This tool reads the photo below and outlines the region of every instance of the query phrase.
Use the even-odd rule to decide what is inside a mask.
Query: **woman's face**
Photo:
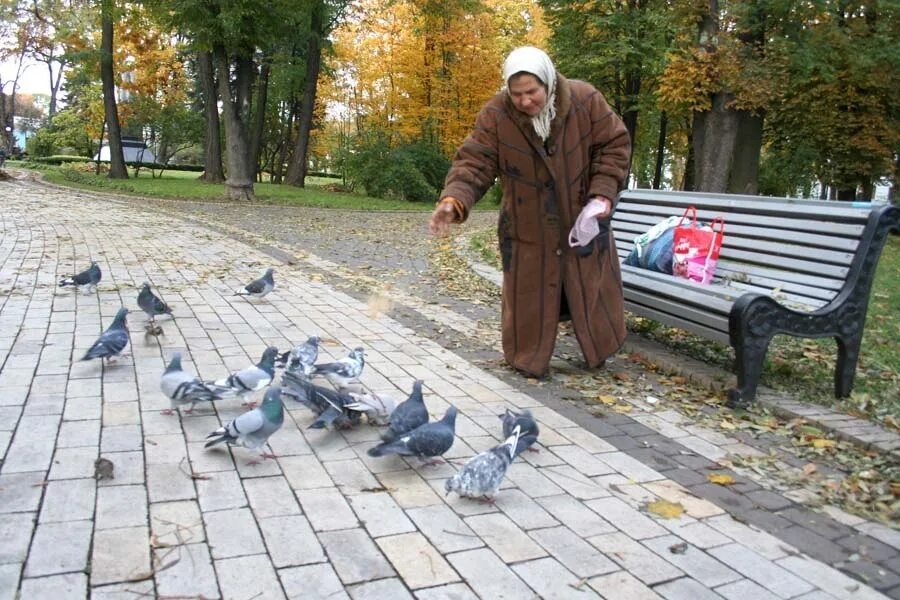
[[[537,77],[531,74],[523,73],[511,77],[508,83],[508,91],[515,108],[520,111],[532,117],[537,116],[546,104],[547,100],[547,93],[546,88]]]

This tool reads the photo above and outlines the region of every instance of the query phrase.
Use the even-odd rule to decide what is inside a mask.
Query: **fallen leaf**
[[[683,543],[678,543],[673,545],[669,547],[669,551],[673,554],[684,554],[688,547],[687,543],[681,542]]]
[[[812,444],[815,448],[819,449],[826,448],[831,448],[837,445],[837,441],[833,440],[821,438],[817,438],[812,440]]]
[[[646,510],[651,513],[665,519],[670,519],[677,518],[684,513],[684,507],[679,503],[674,503],[664,499],[660,499],[646,505]]]
[[[609,395],[602,395],[598,397],[598,401],[606,405],[613,405],[617,403],[616,397]]]
[[[707,475],[708,481],[720,485],[727,486],[732,485],[736,483],[735,479],[731,475],[719,473],[711,473]]]
[[[810,475],[816,472],[817,468],[817,466],[813,463],[809,463],[805,465],[804,465],[802,469],[805,475]]]
[[[628,413],[633,410],[633,406],[629,404],[616,404],[613,408],[614,411],[618,413]]]

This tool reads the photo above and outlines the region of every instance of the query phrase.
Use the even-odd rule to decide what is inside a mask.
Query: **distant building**
[[[156,162],[155,154],[146,145],[142,139],[138,138],[123,136],[122,142],[124,158],[125,162],[146,163],[148,164]],[[99,158],[96,154],[93,160],[110,161],[110,152],[108,144],[104,144],[99,151]]]

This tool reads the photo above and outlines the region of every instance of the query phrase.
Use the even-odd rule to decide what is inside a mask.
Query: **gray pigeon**
[[[251,282],[244,287],[242,292],[241,290],[234,295],[244,295],[261,298],[268,294],[274,289],[275,285],[273,276],[274,270],[273,268],[268,268],[262,277]]]
[[[211,402],[222,399],[223,395],[230,390],[217,388],[202,381],[197,377],[186,372],[182,369],[180,352],[174,352],[170,362],[161,378],[160,386],[162,391],[171,401],[171,408],[163,411],[163,414],[171,414],[180,406],[190,404],[190,408],[183,409],[185,413],[191,413],[198,402]]]
[[[271,435],[281,428],[284,421],[284,410],[281,395],[281,388],[277,386],[271,388],[266,392],[261,406],[240,415],[224,426],[207,435],[206,448],[224,442],[230,445],[238,445],[259,451],[261,458],[277,458],[273,453],[265,453],[263,448]],[[255,464],[259,461],[251,461],[250,465]]]
[[[362,372],[365,364],[363,348],[357,347],[350,352],[348,356],[341,359],[336,362],[314,365],[311,375],[321,375],[325,377],[336,387],[340,389],[345,387],[350,383],[358,379]]]
[[[362,413],[348,408],[354,401],[349,395],[337,392],[331,389],[315,385],[299,374],[292,371],[285,371],[282,377],[282,395],[302,403],[314,413],[317,418],[308,428],[317,429],[328,427],[346,429],[359,423]]]
[[[129,336],[126,324],[126,315],[129,313],[127,308],[122,307],[118,311],[111,325],[104,331],[87,352],[81,360],[83,361],[98,358],[109,359],[111,360],[122,352],[129,342]]]
[[[526,409],[519,413],[507,409],[504,414],[498,415],[502,422],[502,429],[504,438],[509,438],[518,425],[520,432],[518,444],[514,455],[517,456],[526,449],[532,452],[539,452],[539,450],[531,447],[537,440],[539,433],[539,428],[530,411]]]
[[[429,418],[422,394],[423,380],[415,380],[412,391],[407,399],[398,405],[391,414],[389,428],[380,436],[384,442],[392,442],[407,433],[428,422]]]
[[[394,411],[397,404],[396,400],[390,396],[367,391],[356,392],[348,391],[348,395],[355,401],[351,404],[345,405],[345,408],[362,413],[365,413],[370,424],[385,425],[389,423],[390,417]]]
[[[310,336],[306,342],[297,346],[291,350],[282,354],[278,360],[289,371],[299,372],[308,378],[312,373],[314,364],[318,356],[318,345],[321,339],[317,336]]]
[[[59,283],[60,287],[71,286],[75,286],[80,289],[84,288],[86,290],[92,288],[95,290],[102,277],[101,269],[96,261],[92,261],[89,268],[79,273],[67,278],[62,279]]]
[[[445,481],[445,490],[448,495],[452,491],[463,497],[479,499],[489,503],[493,503],[493,497],[497,492],[508,468],[517,453],[517,447],[520,440],[520,426],[515,426],[512,433],[503,443],[472,458],[454,475]]]
[[[149,283],[145,282],[140,290],[137,301],[139,306],[147,315],[151,322],[154,322],[157,316],[173,314],[171,308],[151,291]]]
[[[374,457],[396,454],[407,456],[417,456],[420,460],[431,459],[425,462],[425,465],[442,464],[442,460],[435,458],[444,454],[453,445],[455,434],[455,422],[458,410],[451,405],[441,420],[424,424],[394,441],[380,444],[368,450],[368,455]]]
[[[235,372],[224,378],[212,383],[219,388],[228,388],[231,395],[242,397],[265,388],[272,383],[274,375],[274,361],[278,354],[277,348],[269,346],[263,353],[260,361],[256,364],[239,371]]]

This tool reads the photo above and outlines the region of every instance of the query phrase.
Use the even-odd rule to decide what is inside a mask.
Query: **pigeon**
[[[278,359],[288,371],[300,371],[304,376],[309,377],[312,373],[313,368],[318,355],[318,345],[321,339],[317,336],[310,336],[304,343],[282,354]]]
[[[352,398],[354,402],[344,406],[349,410],[355,411],[366,414],[368,422],[372,424],[385,425],[389,423],[390,417],[394,411],[397,404],[396,400],[390,396],[365,391],[363,392],[355,392],[347,391],[348,395]]]
[[[243,396],[260,390],[271,384],[274,376],[274,361],[278,354],[277,347],[268,347],[257,364],[231,374],[227,377],[213,382],[218,388],[229,388],[232,395]]]
[[[275,285],[273,277],[274,269],[272,268],[268,268],[262,277],[251,282],[244,287],[242,292],[241,290],[234,295],[244,295],[254,297],[262,298],[274,289]]]
[[[190,404],[190,408],[184,409],[184,413],[191,413],[198,402],[211,402],[222,399],[228,389],[217,388],[182,370],[181,359],[181,352],[174,352],[171,360],[161,378],[160,386],[162,391],[171,401],[171,408],[163,411],[163,414],[172,414],[177,407]]]
[[[520,440],[520,426],[516,425],[513,429],[512,433],[503,443],[472,458],[454,475],[445,481],[445,490],[448,495],[452,491],[463,497],[479,499],[489,503],[493,503],[493,498],[499,488],[509,466],[515,458]]]
[[[537,440],[539,433],[539,428],[530,411],[526,409],[519,413],[507,409],[504,414],[498,415],[502,422],[502,429],[504,438],[509,438],[516,427],[520,427],[520,434],[517,448],[514,455],[517,456],[526,449],[532,452],[539,452],[539,450],[531,447]]]
[[[150,321],[154,322],[157,316],[172,314],[172,309],[151,291],[149,283],[145,282],[140,290],[137,301],[139,306],[147,315]]]
[[[423,380],[416,380],[409,396],[404,402],[400,403],[390,415],[390,422],[388,430],[383,433],[381,437],[384,442],[392,442],[407,433],[428,422],[429,418],[422,394]]]
[[[258,450],[261,458],[277,458],[274,454],[264,452],[263,448],[271,435],[281,428],[284,421],[284,409],[281,397],[281,387],[275,386],[267,391],[260,406],[240,415],[224,426],[214,431],[207,436],[206,448],[224,442],[230,445],[240,445],[247,448]],[[258,464],[255,460],[249,464]]]
[[[81,360],[83,361],[98,358],[107,359],[111,360],[120,354],[129,342],[129,336],[126,324],[126,316],[129,312],[127,308],[121,307],[118,311],[111,325],[104,331],[87,352]]]
[[[282,377],[282,395],[302,403],[314,413],[317,418],[308,428],[313,429],[319,429],[327,427],[338,428],[349,428],[359,423],[362,413],[348,408],[354,401],[350,396],[331,389],[315,385],[300,375],[291,371],[285,371]]]
[[[95,290],[102,277],[101,269],[96,261],[92,261],[89,268],[79,273],[67,278],[62,279],[58,285],[62,287],[73,285],[80,289],[83,288],[86,290],[93,288]]]
[[[434,458],[442,455],[449,450],[454,441],[457,410],[455,406],[450,406],[441,420],[422,425],[392,442],[386,442],[369,449],[367,452],[370,457],[379,457],[394,454],[409,456],[417,456],[420,460],[433,459],[424,462],[425,465],[442,464],[442,460]]]
[[[362,347],[357,347],[350,352],[348,356],[341,359],[336,362],[319,364],[313,366],[312,375],[320,375],[324,376],[337,388],[344,388],[351,382],[357,380],[364,368],[364,351]]]

